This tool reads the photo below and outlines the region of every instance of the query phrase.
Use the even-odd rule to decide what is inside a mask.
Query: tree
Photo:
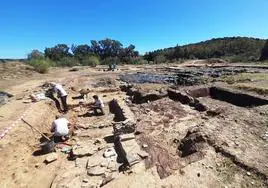
[[[176,46],[172,56],[174,60],[174,57],[176,59],[183,58],[183,54],[184,56],[182,48],[180,46]]]
[[[244,61],[250,61],[254,60],[261,58],[259,53],[265,44],[265,40],[243,37],[226,37],[224,38],[219,38],[201,42],[193,44],[187,44],[189,45],[171,47],[169,48],[156,50],[145,54],[143,59],[150,61],[157,56],[162,55],[166,57],[170,61],[181,59],[197,58],[201,59],[214,58],[220,58],[229,59],[231,58],[240,59]],[[265,47],[264,50],[264,54],[262,58],[265,57]]]
[[[74,57],[80,61],[81,61],[85,58],[84,57],[91,55],[95,55],[94,54],[90,46],[86,44],[83,45],[73,46],[72,45],[71,49],[73,53]]]
[[[97,54],[102,58],[100,59],[104,59],[108,57],[115,57],[119,55],[123,45],[119,42],[120,41],[110,39],[106,38],[108,39],[101,40],[97,43],[99,43],[100,53],[101,54]]]
[[[266,40],[266,42],[261,52],[260,62],[261,61],[268,60],[268,40]]]
[[[46,48],[45,51],[45,57],[47,57],[52,60],[54,61],[58,61],[62,59],[64,57],[72,56],[71,55],[69,51],[69,47],[65,44],[59,44],[51,48]]]
[[[43,53],[38,50],[32,50],[32,52],[28,54],[28,60],[35,59],[44,59],[45,57],[44,58],[44,53]]]

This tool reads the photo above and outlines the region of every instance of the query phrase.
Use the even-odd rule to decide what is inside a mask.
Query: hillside
[[[227,37],[223,38],[218,38],[205,41],[197,43],[174,47],[156,50],[156,51],[146,53],[144,57],[146,60],[151,61],[159,62],[164,61],[176,61],[180,59],[199,59],[218,58],[222,58],[228,60],[232,62],[247,61],[255,61],[259,60],[261,51],[265,44],[265,40],[256,38],[240,37]]]

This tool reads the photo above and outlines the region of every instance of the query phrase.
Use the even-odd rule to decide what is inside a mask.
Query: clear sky
[[[24,58],[33,49],[37,49],[43,51],[45,47],[50,47],[60,43],[65,43],[69,45],[90,43],[92,39],[100,40],[106,38],[110,38],[118,40],[126,46],[132,43],[142,53],[156,49],[191,43],[218,37],[231,36],[246,36],[262,38],[268,38],[268,0],[2,0],[0,10],[0,58]]]

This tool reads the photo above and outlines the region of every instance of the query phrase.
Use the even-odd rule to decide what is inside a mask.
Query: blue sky
[[[156,49],[196,42],[218,37],[231,36],[246,36],[262,38],[268,38],[268,0],[262,0],[160,0],[72,0],[9,0],[1,2],[0,15],[0,58],[24,58],[33,49],[37,49],[43,51],[45,47],[50,47],[59,43],[74,44],[82,44],[89,43],[93,39],[100,40],[108,37],[122,42],[126,46],[132,43],[142,53]]]

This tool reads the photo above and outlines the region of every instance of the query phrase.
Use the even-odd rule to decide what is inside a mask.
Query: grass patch
[[[253,85],[245,84],[238,84],[234,86],[236,87],[235,88],[248,91],[258,93],[256,94],[264,95],[268,95],[268,86],[266,87],[257,87]]]
[[[260,81],[268,81],[268,74],[266,73],[243,73],[239,74],[231,76],[222,76],[219,80],[219,81],[226,82],[230,84],[233,84],[238,82],[242,83],[241,82]]]
[[[221,176],[223,180],[224,183],[226,184],[230,184],[234,182],[235,178],[235,176],[238,172],[238,170],[235,164],[229,159],[226,159],[222,161],[223,162],[219,164],[221,165],[217,167],[216,170],[218,172],[219,176]]]

